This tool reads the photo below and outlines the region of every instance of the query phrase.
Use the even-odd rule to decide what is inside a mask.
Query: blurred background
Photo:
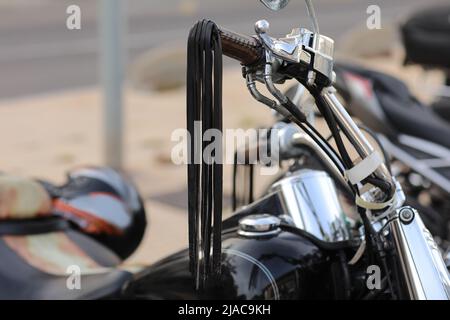
[[[102,49],[101,19],[104,15],[104,2],[91,0],[0,0],[0,147],[2,151],[0,171],[46,179],[63,183],[65,172],[77,166],[88,164],[100,165],[109,163],[105,150],[105,118],[111,110],[108,106],[104,87],[108,81],[102,73],[102,61],[107,54]],[[171,149],[175,144],[171,139],[172,130],[185,127],[185,44],[190,27],[199,19],[208,18],[220,25],[243,34],[253,34],[253,24],[260,19],[267,19],[271,24],[271,34],[278,37],[287,33],[294,27],[310,27],[303,0],[292,0],[286,9],[275,13],[268,10],[256,0],[130,0],[122,1],[123,35],[121,44],[123,56],[123,96],[116,95],[120,101],[112,102],[122,110],[123,159],[115,164],[128,172],[136,182],[145,199],[150,225],[144,243],[131,260],[138,262],[151,262],[187,244],[186,180],[184,167],[174,165],[171,160]],[[431,4],[448,3],[448,0],[391,0],[381,1],[359,0],[318,0],[314,2],[322,33],[335,39],[337,54],[341,59],[353,59],[393,74],[407,81],[413,89],[423,74],[419,67],[402,67],[403,54],[398,34],[398,25],[411,13]],[[225,58],[224,85],[224,128],[248,128],[272,123],[271,113],[257,104],[247,93],[238,65]],[[369,30],[365,24],[368,18],[367,7],[373,4],[379,5],[381,12],[381,30]],[[72,4],[81,8],[81,30],[69,30],[66,25],[67,9]],[[225,168],[225,193],[229,192],[231,181],[230,168]],[[431,72],[430,81],[442,81],[440,74]],[[427,99],[428,92],[420,91],[421,99]]]

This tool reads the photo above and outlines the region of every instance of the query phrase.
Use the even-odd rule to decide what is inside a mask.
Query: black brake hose
[[[343,274],[343,279],[344,287],[345,297],[347,300],[351,299],[352,288],[351,285],[351,279],[348,267],[348,264],[346,254],[344,250],[340,250],[338,254],[339,259],[341,266]]]
[[[354,240],[345,240],[333,242],[329,242],[321,240],[310,233],[304,230],[298,228],[289,224],[281,223],[280,228],[285,231],[298,235],[305,238],[314,244],[322,250],[332,252],[336,252],[347,249],[352,248],[356,250],[360,244],[360,243]]]
[[[319,141],[329,149],[333,156],[331,156],[331,153],[327,153],[342,175],[344,175],[344,172],[341,167],[343,164],[342,158],[335,152],[334,148],[332,148],[328,141],[317,131],[317,129],[308,122],[305,122],[305,126],[312,132],[322,141]],[[339,163],[335,160],[338,159],[341,161]],[[305,131],[306,131],[305,128],[301,128]]]
[[[292,121],[297,124],[300,128],[308,134],[319,147],[326,144],[327,148],[322,148],[322,149],[336,166],[338,170],[339,170],[341,174],[344,174],[344,172],[341,168],[341,163],[336,162],[336,159],[342,160],[334,151],[334,149],[325,141],[320,133],[308,122],[301,122],[300,120],[293,118],[295,119],[289,119]],[[308,132],[312,132],[313,134],[308,133]]]
[[[381,279],[380,288],[379,290],[373,290],[368,293],[361,298],[360,300],[373,300],[377,298],[380,294],[384,293],[387,287],[387,277],[385,277]]]
[[[327,123],[332,135],[333,135],[336,144],[346,169],[350,169],[352,166],[352,161],[346,149],[339,131],[337,123],[335,117],[327,107],[326,103],[321,95],[319,90],[313,88],[312,92],[316,102],[317,107],[324,117],[324,118]]]
[[[366,212],[364,208],[358,207],[358,211],[363,221],[364,225],[366,241],[368,248],[368,252],[372,252],[377,253],[378,259],[378,263],[380,263],[386,274],[386,277],[389,288],[394,299],[396,298],[394,288],[393,290],[393,285],[387,264],[386,255],[378,233],[375,231],[367,216]],[[369,257],[369,263],[372,264],[375,262],[371,254]]]
[[[340,134],[340,124],[336,120],[335,116],[328,108],[326,103],[323,98],[320,94],[320,90],[314,88],[312,91],[313,95],[316,100],[316,103],[320,111],[323,115],[334,138],[340,154],[345,165],[348,170],[354,165],[346,149]],[[372,184],[379,188],[388,195],[391,195],[392,192],[392,188],[390,184],[378,178],[373,174],[366,178],[365,178],[363,182],[367,182]]]
[[[377,177],[369,176],[362,181],[365,182],[370,183],[378,187],[382,190],[389,194],[391,192],[391,188],[389,184],[388,183],[376,178]],[[375,134],[372,131],[373,138],[376,139],[377,143],[380,144],[384,159],[389,172],[391,173],[391,168],[390,161],[387,154],[385,150],[381,145],[381,144]],[[328,142],[333,138],[334,140],[334,136],[332,133],[328,138],[324,139]],[[362,129],[368,132],[369,132],[367,127],[364,127],[358,126]],[[339,131],[341,131],[340,128]]]
[[[352,166],[352,162],[345,147],[341,136],[340,135],[339,128],[335,117],[327,107],[325,102],[320,94],[320,91],[313,89],[312,91],[318,107],[325,119],[330,129],[343,160],[349,170]],[[369,248],[368,252],[376,252],[385,271],[388,272],[386,258],[378,235],[375,231],[367,216],[364,208],[358,207],[358,210],[363,221],[364,226],[366,230],[366,242]],[[391,186],[383,181],[374,177],[369,177],[364,180],[378,187],[388,194],[391,192]],[[387,279],[389,287],[394,295],[392,281],[387,273]]]
[[[295,123],[304,131],[308,134],[319,147],[323,145],[326,147],[321,149],[326,153],[328,157],[335,165],[342,175],[344,175],[344,171],[341,169],[341,165],[344,165],[344,169],[352,166],[345,163],[342,158],[335,151],[324,137],[306,120],[306,116],[299,111],[298,109],[294,108],[294,110],[298,110],[298,112],[292,113],[293,107],[287,108],[287,109],[291,116],[289,120]],[[358,194],[358,190],[353,185],[349,184],[350,189],[356,194]],[[284,105],[285,107],[293,105],[288,98],[288,102]],[[346,154],[346,151],[344,147],[343,153]],[[337,128],[336,124],[334,127]],[[340,163],[337,162],[339,159]]]
[[[352,168],[353,163],[346,149],[339,131],[340,126],[337,122],[334,114],[331,112],[323,98],[320,94],[321,89],[314,87],[313,88],[309,87],[309,90],[315,99],[317,107],[322,114],[333,136],[342,160],[345,167],[348,169]],[[357,208],[366,230],[365,235],[366,239],[366,243],[370,252],[376,252],[384,270],[386,271],[387,282],[393,296],[395,299],[395,294],[393,290],[393,285],[388,272],[386,257],[380,241],[379,236],[375,231],[367,216],[364,208],[358,206]],[[383,181],[373,175],[366,178],[365,181],[370,183],[378,187],[389,195],[392,191],[390,184]],[[356,194],[360,194],[357,188],[353,186]],[[369,256],[369,259],[373,261],[373,257]]]

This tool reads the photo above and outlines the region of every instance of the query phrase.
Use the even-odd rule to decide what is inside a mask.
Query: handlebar
[[[266,104],[280,113],[285,112],[288,118],[297,123],[306,121],[305,115],[284,95],[275,87],[272,78],[273,72],[271,64],[266,64],[262,69],[260,63],[265,60],[265,47],[270,52],[281,55],[270,39],[265,41],[266,31],[260,28],[264,32],[258,33],[258,25],[256,28],[259,38],[241,35],[225,29],[219,28],[223,54],[239,61],[245,66],[257,66],[258,71],[263,72],[265,85],[269,91],[277,100],[266,99],[254,88],[254,81],[247,79],[247,84],[254,97],[259,101]],[[323,109],[331,111],[339,126],[355,148],[363,161],[370,163],[374,150],[340,103],[334,96],[332,87],[329,87],[332,77],[332,59],[327,58],[327,53],[333,50],[333,41],[323,36],[323,42],[328,41],[328,50],[314,51],[314,62],[321,61],[325,67],[318,70],[314,69],[315,65],[309,65],[309,69],[297,71],[291,68],[298,78],[301,74],[302,79],[308,83],[312,78],[312,82],[320,85],[320,90],[310,91],[318,103],[322,101]],[[390,173],[385,165],[373,162],[377,165],[372,171],[366,170],[369,174],[359,180],[355,178],[352,184],[356,185],[373,173],[377,179],[387,183],[377,185],[382,192],[379,198],[392,198],[395,186]],[[345,156],[347,152],[343,145],[338,145],[340,153]],[[348,171],[355,166],[349,160],[346,166]],[[289,56],[287,61],[294,61],[293,65],[300,65],[302,61],[297,62]],[[330,128],[335,127],[337,123],[329,123]],[[276,76],[284,76],[285,69]],[[375,202],[379,202],[378,197]],[[280,59],[284,60],[282,55]]]
[[[239,61],[244,65],[250,65],[258,63],[262,58],[264,53],[262,45],[259,40],[253,37],[243,35],[227,30],[221,27],[219,31],[221,37],[223,54]]]

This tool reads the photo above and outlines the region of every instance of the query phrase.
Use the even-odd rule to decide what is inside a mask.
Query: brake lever
[[[334,81],[335,75],[333,71],[333,63],[334,41],[330,38],[310,31],[304,28],[294,28],[286,37],[277,39],[273,38],[268,35],[269,27],[269,23],[265,20],[256,21],[255,30],[260,41],[266,49],[266,57],[268,52],[280,65],[285,66],[291,64],[302,65],[307,72],[302,77],[307,80],[308,85],[312,86],[316,81],[320,82],[323,86],[328,86]]]

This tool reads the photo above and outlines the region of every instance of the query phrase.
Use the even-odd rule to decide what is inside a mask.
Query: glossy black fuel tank
[[[201,293],[195,292],[193,279],[189,270],[189,259],[187,249],[171,256],[150,267],[139,275],[128,286],[124,292],[125,298],[144,299],[303,299],[333,299],[334,291],[329,257],[310,241],[302,236],[285,231],[268,237],[252,238],[244,237],[233,231],[223,235],[223,260],[221,277],[216,286]]]

